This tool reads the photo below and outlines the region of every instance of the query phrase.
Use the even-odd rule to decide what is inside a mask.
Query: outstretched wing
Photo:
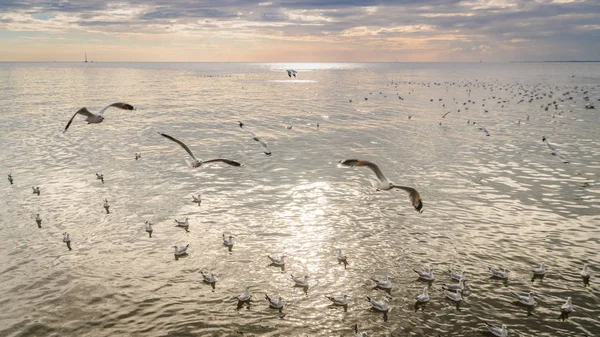
[[[175,142],[181,146],[193,159],[197,160],[197,159],[193,153],[189,148],[187,145],[171,136],[159,132],[160,135]]]
[[[243,123],[239,122],[240,128],[246,132],[252,135],[253,139],[258,141],[258,137],[251,131],[245,128]]]
[[[405,191],[409,193],[409,199],[417,211],[422,212],[421,210],[423,206],[423,204],[420,195],[416,189],[410,187],[402,186],[394,186],[392,187],[397,188]]]
[[[373,171],[376,175],[379,181],[387,181],[387,179],[383,174],[377,165],[371,162],[365,160],[351,159],[348,159],[340,161],[340,165],[352,167],[367,167]]]
[[[110,104],[110,105],[102,109],[99,113],[99,115],[103,116],[104,113],[108,108],[113,107],[125,110],[134,110],[134,107],[131,105],[126,103],[118,102],[116,103]]]
[[[263,152],[268,156],[272,155],[271,154],[271,151],[269,149],[266,143],[261,139],[257,137],[254,139],[257,140],[260,144],[263,149]]]
[[[242,166],[242,164],[238,162],[226,159],[213,159],[211,160],[203,161],[204,165],[205,164],[213,162],[222,162],[232,166]]]
[[[84,108],[79,109],[71,118],[65,128],[63,132],[64,133],[65,133],[71,124],[73,120],[77,114],[81,114],[87,117],[90,117],[95,115],[88,111],[86,107],[82,107]]]

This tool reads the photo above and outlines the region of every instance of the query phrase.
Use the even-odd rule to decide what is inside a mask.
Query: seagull
[[[306,275],[302,278],[303,277],[295,277],[291,274],[290,273],[291,279],[295,284],[295,286],[306,287],[310,286],[308,281],[309,277],[310,276]]]
[[[187,255],[187,250],[189,246],[189,244],[184,247],[177,248],[179,247],[177,246],[171,246],[174,248],[174,252],[175,256],[180,256]]]
[[[367,295],[367,300],[372,306],[375,310],[385,312],[389,311],[389,307],[387,298],[383,297],[385,298],[381,301],[377,301],[373,299],[372,299],[368,296]]]
[[[210,274],[206,274],[202,271],[200,271],[201,276],[202,274],[203,280],[204,282],[209,283],[216,283],[218,280],[215,274],[211,273]]]
[[[71,244],[70,246],[71,241],[69,233],[65,232],[64,234],[63,232],[63,242],[65,242],[67,246],[67,247],[71,252]]]
[[[104,184],[104,179],[103,174],[100,174],[96,173],[96,175],[97,179],[101,180],[102,184]]]
[[[358,330],[358,326],[356,323],[353,328],[354,334],[355,337],[366,337],[368,336],[366,332],[359,332]]]
[[[528,296],[524,296],[511,292],[511,295],[517,299],[521,304],[528,306],[534,306],[535,304],[534,298],[534,294],[533,292],[529,292]]]
[[[504,324],[503,323],[501,328],[499,328],[486,322],[484,322],[486,325],[488,329],[494,336],[501,337],[507,337],[508,335],[508,330],[506,325]]]
[[[379,280],[371,278],[376,284],[376,287],[379,288],[386,290],[388,290],[392,288],[391,276],[386,276],[385,280]]]
[[[292,69],[287,69],[286,71],[289,77],[291,78],[293,76],[295,79],[296,77],[296,73],[298,72]]]
[[[590,275],[588,269],[588,265],[586,264],[584,264],[583,268],[580,275],[581,275],[582,278],[585,278],[589,279],[590,277]]]
[[[375,174],[377,176],[378,182],[374,183],[377,190],[389,190],[395,188],[403,190],[409,193],[409,199],[414,207],[418,212],[422,213],[422,209],[423,205],[421,198],[419,194],[414,188],[402,186],[397,186],[392,182],[387,179],[383,174],[377,165],[371,162],[365,160],[353,159],[346,159],[339,162],[340,166],[353,167],[363,167],[365,166],[372,170]]]
[[[348,300],[347,295],[343,295],[343,297],[341,298],[337,298],[330,296],[324,296],[327,298],[331,301],[333,305],[340,306],[347,306],[348,304]]]
[[[348,265],[346,256],[342,254],[342,250],[341,249],[337,249],[338,252],[337,257],[338,264],[339,264],[343,263],[346,270],[347,263]]]
[[[452,112],[450,111],[449,111],[443,115],[442,118],[446,118],[444,117],[450,113]]]
[[[189,222],[187,216],[184,221],[178,221],[180,220],[174,219],[174,220],[176,223],[175,227],[177,227],[182,228],[186,230],[186,232],[189,232]]]
[[[458,302],[462,301],[462,295],[461,297],[462,290],[458,289],[454,292],[449,291],[444,289],[443,292],[446,298],[453,301]]]
[[[76,115],[79,114],[86,116],[86,120],[88,124],[95,123],[101,123],[104,119],[103,113],[109,108],[113,107],[125,110],[134,110],[133,106],[129,104],[118,102],[120,103],[114,103],[108,106],[101,110],[98,114],[94,114],[88,111],[86,107],[80,109],[73,115],[64,129],[63,133],[65,133],[71,124]]]
[[[534,275],[538,276],[542,276],[546,274],[546,270],[545,265],[544,263],[541,263],[540,266],[533,271]]]
[[[37,194],[39,197],[40,193],[40,187],[33,187],[32,185],[33,194]]]
[[[419,278],[420,278],[427,281],[434,281],[435,279],[433,269],[424,269],[424,271],[422,272],[418,271],[415,269],[413,269],[414,272],[418,274]]]
[[[505,279],[509,279],[508,278],[510,271],[506,269],[501,270],[497,270],[493,269],[490,267],[488,267],[488,268],[491,273],[493,278]]]
[[[233,247],[234,243],[233,240],[233,236],[230,235],[227,239],[225,236],[225,234],[223,234],[223,245],[227,247]]]
[[[255,141],[259,142],[262,148],[264,153],[268,156],[271,156],[271,152],[268,147],[266,143],[260,138],[257,136],[251,131],[245,128],[243,123],[240,121],[238,121],[240,128],[244,131],[250,134]]]
[[[36,214],[36,216],[35,220],[38,226],[38,228],[42,228],[41,226],[42,220],[39,214]]]
[[[462,273],[457,273],[450,270],[449,271],[450,273],[452,278],[456,280],[465,279],[466,281],[466,272],[463,271]]]
[[[269,304],[269,307],[277,309],[282,309],[284,305],[283,299],[282,297],[278,297],[278,299],[276,300],[271,299],[267,294],[265,294],[265,298],[266,298]]]
[[[141,157],[141,153],[137,153],[136,151],[135,156],[135,160],[141,159],[142,155]]]
[[[153,237],[152,236],[153,229],[152,227],[152,223],[148,221],[145,221],[145,231],[149,234],[149,238]]]
[[[107,199],[104,199],[104,203],[103,206],[105,209],[108,215],[110,213],[109,211],[109,207],[110,207]]]
[[[549,143],[545,137],[544,135],[542,138],[542,140],[544,143],[545,141],[548,147],[551,151],[552,155],[556,156],[561,159],[562,162],[565,163],[571,163],[563,157],[556,149],[556,148]]]
[[[8,180],[11,185],[13,184],[13,178],[11,173],[9,173],[8,176]]]
[[[425,303],[429,301],[428,288],[429,287],[425,286],[422,294],[416,297],[416,301],[419,303]]]
[[[567,299],[565,303],[561,306],[561,311],[564,313],[569,313],[573,311],[572,302],[572,301],[571,297],[567,297]]]
[[[490,136],[490,135],[486,127],[484,126],[480,127],[479,126],[479,130],[481,130],[487,135],[485,136]]]
[[[281,256],[281,258],[279,259],[275,257],[272,257],[268,255],[266,256],[271,260],[272,264],[277,266],[281,266],[285,265],[285,261],[284,260],[285,256]]]
[[[251,299],[251,295],[249,289],[251,288],[247,287],[246,287],[244,292],[239,296],[238,295],[238,300],[241,302],[246,302],[250,300]]]
[[[447,284],[445,285],[446,289],[451,290],[455,290],[459,289],[462,291],[464,291],[465,287],[465,283],[464,285],[465,279],[459,279],[459,282],[454,284]]]
[[[215,159],[204,161],[198,159],[188,147],[182,142],[168,135],[159,132],[160,135],[175,142],[181,146],[189,155],[192,159],[192,161],[185,160],[189,167],[194,168],[200,167],[204,164],[214,162],[222,162],[232,166],[242,166],[242,164],[231,160],[225,159]]]
[[[199,207],[202,201],[201,199],[201,195],[199,194],[198,194],[198,197],[197,197],[193,195],[192,194],[193,202],[198,204]]]

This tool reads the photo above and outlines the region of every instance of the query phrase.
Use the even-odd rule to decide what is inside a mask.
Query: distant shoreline
[[[551,60],[549,61],[512,61],[509,63],[596,63],[600,62],[600,60],[588,60],[584,61],[566,60],[557,60],[553,61]]]

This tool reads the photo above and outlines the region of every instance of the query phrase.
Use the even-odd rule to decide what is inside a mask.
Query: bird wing
[[[252,135],[253,139],[258,141],[258,137],[254,133],[243,126],[243,125],[244,124],[240,125],[240,128],[246,132]]]
[[[286,70],[289,77],[291,77],[291,71],[290,70]]]
[[[77,114],[81,114],[87,117],[90,117],[95,115],[88,111],[86,107],[82,107],[84,108],[79,109],[71,118],[65,128],[63,132],[64,133],[65,133],[71,124],[74,118]]]
[[[441,117],[445,118],[445,116],[449,114],[451,111],[450,111],[446,113]]]
[[[398,186],[394,185],[393,188],[395,188],[403,190],[409,193],[409,199],[414,207],[418,209],[420,205],[422,208],[422,201],[420,195],[416,189],[410,187],[402,186]]]
[[[228,164],[232,166],[242,166],[242,164],[238,162],[226,159],[211,159],[213,160],[209,160],[202,162],[205,163],[218,162],[222,162]]]
[[[387,179],[383,174],[377,165],[371,162],[365,160],[353,159],[348,159],[340,161],[340,164],[344,166],[355,167],[367,167],[373,171],[376,175],[378,179],[378,180],[382,182],[387,181]]]
[[[271,154],[271,151],[269,149],[266,143],[261,139],[257,137],[253,138],[258,141],[263,149],[263,152],[268,156],[272,155]]]
[[[193,159],[198,160],[188,146],[182,142],[166,134],[161,133],[159,132],[160,135],[175,142],[181,146]]]
[[[109,105],[101,110],[99,113],[99,115],[103,116],[104,113],[108,108],[113,107],[125,110],[134,110],[134,107],[131,105],[126,103],[118,102]]]

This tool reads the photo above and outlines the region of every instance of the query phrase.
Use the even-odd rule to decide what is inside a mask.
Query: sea
[[[485,323],[507,326],[510,337],[599,336],[600,330],[600,63],[76,63],[0,63],[0,336],[355,336],[354,326],[371,336],[492,336]],[[415,188],[423,199],[423,213],[417,212],[402,189],[375,190],[375,174],[367,167],[343,167],[338,163],[346,158],[374,162],[393,184]],[[78,109],[86,107],[94,114],[115,101],[131,104],[136,110],[107,109],[101,124],[87,124],[79,114],[65,133],[65,126]],[[467,273],[466,287],[460,304],[444,298],[443,285],[455,283],[448,270]],[[186,166],[187,152],[160,132],[182,141],[201,160],[228,159],[244,164],[238,167],[211,162],[194,169]],[[517,304],[512,292],[523,295],[534,292],[535,307]],[[388,312],[373,311],[366,297],[390,303]],[[273,155],[267,156],[253,136],[239,127],[239,121],[265,143]],[[489,268],[510,270],[508,280],[492,279]],[[434,269],[434,282],[420,280],[415,270]],[[348,296],[348,307],[333,306],[327,296]],[[264,294],[285,301],[282,310],[270,308]],[[415,306],[415,299],[427,286],[430,298],[426,305]],[[375,288],[375,281],[391,277],[391,292]],[[309,287],[295,287],[291,277],[309,276]],[[189,245],[187,257],[175,258],[173,246]],[[237,298],[248,286],[253,300],[239,305]],[[285,267],[273,266],[267,256],[285,256]],[[574,309],[567,318],[560,311],[569,296]],[[200,271],[217,275],[217,283],[204,283]],[[533,271],[544,262],[547,275],[533,278]],[[231,251],[223,245],[223,235],[234,237]],[[348,260],[346,268],[336,258],[339,248]],[[70,234],[72,251],[63,243],[63,233]],[[189,231],[174,226],[188,217]],[[589,266],[589,281],[580,276],[585,263]],[[145,221],[153,223],[152,237],[145,231]],[[296,77],[288,77],[287,69],[297,70]],[[36,213],[42,220],[40,229],[35,222]],[[201,195],[200,206],[191,197]],[[568,162],[564,163],[548,144]],[[40,196],[31,192],[40,186]],[[102,205],[107,199],[110,213]]]

